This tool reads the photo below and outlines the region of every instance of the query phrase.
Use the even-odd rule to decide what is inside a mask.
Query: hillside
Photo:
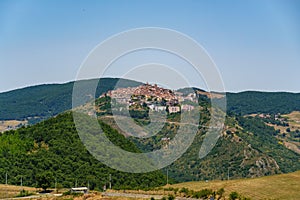
[[[276,131],[274,135],[280,144],[281,144],[295,152],[299,154],[300,154],[300,112],[298,111],[294,111],[290,113],[282,115],[276,114],[275,115],[271,114],[255,114],[249,115],[258,119],[259,119],[265,123],[265,125],[269,126],[275,129]]]
[[[58,84],[49,84],[33,86],[2,93],[0,93],[0,120],[28,120],[30,125],[40,121],[56,115],[72,108],[72,95],[74,82],[68,82],[70,83]],[[86,85],[91,85],[93,84],[98,85],[96,93],[96,97],[98,97],[103,93],[114,88],[118,81],[122,81],[122,86],[127,87],[140,85],[141,83],[129,80],[114,78],[102,78],[97,84],[97,79],[79,81],[79,84],[83,86]],[[86,99],[86,101],[90,100],[91,91],[85,91],[86,96],[82,97]]]
[[[205,129],[200,129],[192,144],[185,154],[168,167],[169,176],[180,182],[195,180],[212,180],[216,179],[223,180],[228,178],[228,176],[233,179],[251,177],[257,177],[280,173],[292,172],[300,169],[300,155],[288,149],[279,143],[277,139],[272,135],[276,132],[273,128],[269,127],[259,120],[255,119],[249,119],[245,118],[236,120],[230,117],[227,122],[227,126],[222,135],[213,149],[205,158],[201,159],[198,158],[199,150],[205,135]],[[137,146],[142,146],[148,144],[146,149],[149,150],[149,144],[152,144],[159,136],[156,137],[142,140],[132,140],[139,144],[143,144]],[[234,121],[234,126],[232,126],[230,121]]]
[[[262,119],[255,117],[234,116],[236,115],[227,116],[226,125],[221,136],[216,145],[208,155],[204,159],[199,159],[199,151],[205,135],[210,117],[210,106],[209,99],[199,96],[199,104],[201,105],[200,126],[193,143],[183,155],[171,165],[164,170],[165,174],[168,168],[168,175],[178,182],[197,180],[210,180],[219,179],[236,178],[257,177],[275,174],[292,172],[300,169],[300,155],[288,149],[282,145],[276,136],[279,133],[272,127],[266,125]],[[135,143],[143,152],[147,152],[167,147],[168,143],[165,138],[173,139],[180,125],[180,113],[168,114],[167,122],[160,132],[154,136],[147,138],[128,137],[128,139]],[[98,114],[102,121],[115,128],[127,136],[116,124],[111,116],[110,98],[105,97],[96,101],[96,105],[99,107]],[[147,114],[142,118],[131,110],[131,117],[135,118],[139,118],[136,122],[142,126],[148,123]],[[131,126],[131,131],[134,131]]]
[[[228,111],[236,114],[243,115],[261,113],[277,114],[278,113],[285,114],[289,113],[293,111],[300,111],[300,93],[275,92],[267,92],[245,91],[247,92],[233,93],[226,93],[227,103],[227,107]]]
[[[112,169],[106,166],[91,156],[82,143],[75,129],[72,114],[67,112],[32,126],[12,131],[8,131],[0,135],[0,182],[5,184],[5,174],[8,173],[8,184],[19,185],[22,176],[23,186],[36,186],[36,181],[39,176],[45,174],[49,177],[52,177],[50,181],[53,188],[55,181],[64,187],[85,186],[89,183],[91,189],[101,190],[105,184],[108,188],[109,176],[110,173],[112,177],[112,185],[114,189],[129,188],[150,188],[165,184],[166,177],[159,171],[143,174],[137,174],[123,173]],[[105,130],[107,137],[115,144],[128,151],[139,152],[135,145],[111,128],[102,124]]]
[[[72,94],[74,82],[68,82],[70,83],[58,84],[50,84],[33,86],[2,93],[0,93],[0,120],[18,120],[20,121],[27,120],[30,125],[58,114],[72,108]],[[286,114],[295,111],[300,111],[300,94],[280,92],[250,92],[232,93],[226,93],[227,97],[227,107],[228,113],[233,113],[243,115],[257,113],[271,113],[275,114],[279,113]],[[98,97],[103,93],[113,89],[118,81],[122,79],[122,87],[139,86],[141,83],[126,79],[110,78],[102,78],[98,84],[96,95]],[[82,85],[95,83],[96,80],[86,80],[81,82]],[[93,93],[88,91],[84,91],[87,95],[85,97],[87,102],[90,98],[88,94]],[[205,94],[204,90],[196,89],[201,93]]]

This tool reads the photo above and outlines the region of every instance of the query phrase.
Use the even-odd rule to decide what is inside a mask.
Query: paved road
[[[51,194],[38,194],[36,195],[29,196],[23,197],[9,198],[5,198],[5,200],[15,200],[30,199],[36,199],[48,197],[54,197],[59,195]]]
[[[155,199],[160,199],[164,196],[162,195],[154,195],[142,194],[126,193],[119,193],[115,192],[111,193],[107,192],[103,192],[102,195],[102,196],[115,197],[124,197],[137,198],[141,198],[150,199],[152,197]]]
[[[159,195],[141,194],[128,193],[114,192],[104,192],[103,191],[102,196],[111,197],[121,197],[136,198],[149,199],[153,197],[155,199],[162,199],[163,196],[167,197],[167,195]],[[15,200],[32,199],[36,199],[48,197],[53,197],[56,195],[50,194],[39,194],[37,195],[29,196],[25,197],[11,198],[7,198],[4,200]],[[177,197],[174,199],[179,200],[200,200],[202,199],[187,198],[181,197]]]
[[[152,197],[155,199],[162,199],[163,196],[169,196],[167,195],[158,195],[142,194],[126,193],[119,193],[115,192],[111,193],[107,192],[102,193],[102,196],[113,197],[122,197],[137,198],[150,199]],[[200,200],[202,199],[189,198],[181,197],[177,197],[174,199],[179,200]]]

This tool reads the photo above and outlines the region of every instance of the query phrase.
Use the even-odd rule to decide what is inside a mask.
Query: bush
[[[65,192],[64,191],[63,196],[71,195],[71,191],[69,190]]]
[[[210,189],[204,189],[196,192],[194,192],[193,197],[194,198],[198,198],[196,199],[203,198],[207,198],[213,194],[213,191]]]
[[[235,200],[239,198],[239,194],[236,192],[231,192],[229,196],[229,199],[231,200]]]
[[[189,197],[193,196],[194,192],[193,190],[189,190],[188,188],[182,188],[179,192],[184,194],[184,197]]]
[[[175,188],[174,191],[174,192],[176,195],[179,190],[179,188]]]
[[[19,191],[21,192],[15,197],[24,197],[33,195],[34,194],[30,192],[23,189],[24,190]]]
[[[223,196],[225,192],[224,188],[219,189],[216,193],[219,197],[217,198],[220,199],[223,197]]]
[[[164,188],[164,191],[174,191],[175,189],[176,188],[169,187],[168,188]]]
[[[181,188],[179,192],[182,193],[188,194],[189,193],[189,189],[187,188]]]
[[[171,195],[169,195],[168,198],[168,200],[174,200],[175,198],[175,196]]]

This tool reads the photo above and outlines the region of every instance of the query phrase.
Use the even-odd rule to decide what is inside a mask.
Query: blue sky
[[[81,64],[91,50],[102,41],[115,34],[130,29],[144,27],[160,27],[172,29],[183,33],[193,38],[206,49],[218,67],[221,74],[227,91],[243,91],[247,90],[300,92],[300,12],[300,1],[294,0],[251,0],[241,1],[235,0],[218,1],[214,0],[206,1],[173,0],[129,1],[64,1],[46,0],[41,1],[21,0],[1,0],[0,5],[0,92],[22,87],[44,83],[60,83],[74,80]],[[112,76],[117,75],[117,71],[112,71]]]

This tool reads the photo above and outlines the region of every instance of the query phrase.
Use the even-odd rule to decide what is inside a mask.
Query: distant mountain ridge
[[[62,84],[48,84],[33,86],[2,93],[0,93],[0,120],[29,120],[30,125],[56,115],[72,108],[72,94],[73,90],[74,82],[69,82]],[[118,82],[118,81],[122,80],[122,86],[127,87],[131,87],[140,85],[142,83],[134,81],[116,78],[102,78],[98,83],[98,79],[85,80],[79,81],[81,85],[82,84],[93,84],[98,85],[95,96],[98,97],[103,93],[113,89]],[[89,101],[88,97],[86,100]]]
[[[278,92],[268,92],[248,91],[237,93],[226,93],[227,103],[227,108],[228,112],[232,112],[236,114],[245,115],[249,114],[264,113],[275,114],[279,113],[283,114],[287,114],[293,111],[300,111],[300,93]]]
[[[48,84],[26,87],[26,88],[0,93],[0,120],[29,120],[29,124],[33,124],[56,115],[72,108],[72,96],[74,81],[62,84]],[[233,93],[226,93],[227,103],[227,111],[237,114],[243,115],[257,113],[289,113],[296,110],[300,111],[300,93],[274,92],[265,92],[245,91],[247,92]],[[99,97],[103,93],[108,91],[114,89],[119,80],[122,80],[122,87],[135,87],[143,83],[131,80],[115,78],[103,78],[97,83],[96,83],[97,79],[85,80],[81,81],[88,83],[94,82],[98,85],[96,92],[96,97]],[[197,88],[192,88],[199,91],[200,93],[205,94],[205,91]]]

